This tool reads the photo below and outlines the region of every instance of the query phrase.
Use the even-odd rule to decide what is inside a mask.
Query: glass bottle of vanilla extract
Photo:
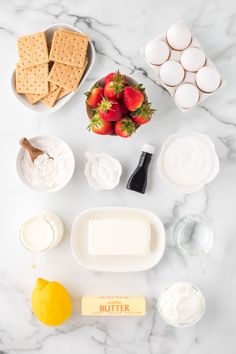
[[[151,161],[152,155],[153,155],[155,151],[155,147],[151,145],[147,144],[144,144],[143,146],[141,155],[139,160],[138,165],[133,173],[129,179],[126,188],[130,190],[131,190],[144,194],[146,190],[147,184],[148,171],[149,165]]]

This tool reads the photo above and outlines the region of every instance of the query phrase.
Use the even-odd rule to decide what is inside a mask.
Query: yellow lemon
[[[59,283],[54,281],[50,282],[41,278],[38,278],[36,284],[32,294],[32,309],[36,317],[42,322],[47,325],[56,326],[61,324],[68,319],[71,314],[72,310],[72,304],[70,296],[67,290]]]

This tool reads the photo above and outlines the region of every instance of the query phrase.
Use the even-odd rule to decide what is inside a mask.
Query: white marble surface
[[[236,283],[235,241],[236,223],[235,213],[236,199],[235,189],[236,177],[236,122],[235,114],[236,92],[236,72],[235,68],[236,50],[236,6],[233,0],[134,1],[113,1],[71,0],[54,1],[0,0],[0,37],[1,45],[0,64],[1,72],[0,89],[1,128],[0,132],[1,168],[1,211],[0,314],[0,354],[22,353],[63,354],[68,353],[105,354],[182,354],[235,353]],[[88,34],[95,44],[97,53],[96,64],[88,79],[69,103],[57,113],[43,117],[37,116],[19,106],[10,92],[9,75],[16,59],[16,39],[21,35],[38,31],[55,22],[65,22],[76,26]],[[144,273],[111,274],[88,271],[77,264],[72,257],[69,244],[69,230],[74,217],[82,210],[97,206],[134,206],[147,208],[157,213],[163,220],[167,228],[168,246],[163,260],[159,265]],[[155,84],[154,75],[146,66],[138,48],[156,34],[165,30],[178,19],[185,20],[228,83],[227,87],[195,109],[191,113],[183,114],[173,104],[168,94]],[[125,184],[137,161],[143,142],[156,144],[158,150],[166,137],[173,132],[190,130],[208,134],[214,140],[221,163],[221,171],[216,180],[203,191],[192,195],[185,195],[175,191],[157,176],[155,159],[152,163],[148,191],[144,196],[125,190]],[[130,140],[97,136],[86,131],[87,121],[84,109],[84,93],[96,79],[117,68],[144,83],[157,112],[151,124],[144,127]],[[24,136],[30,137],[39,134],[50,134],[58,136],[70,144],[76,156],[76,172],[70,184],[61,191],[50,195],[42,195],[33,192],[23,185],[16,175],[15,164],[19,137]],[[188,280],[199,286],[205,294],[207,302],[207,311],[201,322],[193,328],[183,329],[173,329],[162,321],[156,310],[156,300],[161,288],[174,280]],[[66,236],[61,245],[43,256],[37,270],[31,269],[31,256],[21,246],[18,239],[19,227],[25,219],[41,209],[51,209],[63,216],[66,226]],[[56,328],[44,327],[32,315],[30,305],[31,290],[38,276],[61,282],[67,287],[73,297],[74,305],[73,317],[64,325]],[[204,258],[191,258],[178,255],[171,244],[170,235],[172,225],[179,217],[189,213],[202,213],[213,221],[215,228],[215,243],[212,252]],[[79,313],[79,297],[85,294],[145,295],[148,300],[148,312],[144,318],[82,318]],[[121,161],[124,171],[119,187],[115,191],[97,192],[90,189],[83,174],[85,160],[84,153],[88,151],[109,152]]]

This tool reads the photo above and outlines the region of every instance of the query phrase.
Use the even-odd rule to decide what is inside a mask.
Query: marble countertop
[[[236,283],[235,241],[236,223],[235,211],[236,201],[235,187],[236,175],[236,121],[235,114],[236,92],[236,6],[234,0],[185,0],[175,1],[135,0],[114,2],[107,0],[95,1],[89,0],[33,1],[21,0],[0,1],[0,7],[1,127],[0,133],[1,165],[1,207],[0,318],[0,354],[28,353],[59,354],[79,352],[85,354],[206,354],[235,353]],[[56,22],[64,22],[75,26],[88,34],[96,46],[96,65],[79,91],[61,110],[51,115],[38,116],[21,107],[10,92],[9,76],[17,57],[16,48],[16,38],[22,35],[39,31]],[[167,231],[167,248],[163,260],[154,268],[144,272],[116,274],[89,271],[77,264],[73,258],[70,249],[70,226],[77,214],[85,209],[99,206],[134,206],[150,209],[159,215],[165,224]],[[224,89],[191,112],[183,114],[176,108],[168,94],[155,83],[155,74],[147,67],[138,49],[155,35],[162,32],[179,19],[184,19],[228,84]],[[147,194],[143,195],[126,191],[125,186],[128,177],[135,167],[143,143],[155,144],[158,152],[163,142],[172,132],[194,131],[208,134],[214,142],[220,159],[221,170],[217,178],[202,191],[191,195],[186,195],[174,190],[157,175],[156,158],[152,163]],[[95,80],[116,69],[120,70],[143,83],[157,112],[152,122],[141,128],[131,140],[96,136],[88,132],[83,95]],[[23,136],[29,137],[42,134],[55,135],[69,143],[76,157],[76,171],[68,186],[55,194],[43,195],[35,193],[23,185],[16,174],[15,164],[19,138]],[[207,308],[204,318],[194,327],[185,329],[175,329],[164,323],[156,311],[156,300],[161,289],[175,280],[186,280],[197,284],[206,296]],[[63,217],[66,227],[66,235],[62,243],[55,249],[42,256],[36,271],[31,266],[31,255],[22,248],[18,239],[21,222],[43,209],[53,210]],[[30,304],[31,292],[38,276],[63,283],[73,296],[74,310],[72,317],[62,326],[55,328],[47,327],[38,322],[32,314]],[[203,214],[213,222],[215,230],[215,243],[211,252],[206,256],[198,258],[185,257],[177,253],[171,242],[171,229],[177,218],[189,213]],[[144,295],[148,301],[147,316],[140,318],[82,318],[79,312],[79,296],[92,294],[129,295]],[[83,172],[86,150],[110,153],[121,161],[124,169],[120,185],[113,191],[97,192],[89,188]]]

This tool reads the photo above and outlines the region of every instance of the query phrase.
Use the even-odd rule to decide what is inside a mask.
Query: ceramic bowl
[[[193,132],[187,133],[176,133],[169,136],[164,143],[161,149],[158,159],[158,173],[161,177],[164,180],[171,184],[177,191],[190,194],[197,192],[201,190],[216,177],[220,170],[220,165],[219,160],[214,144],[210,138],[205,134]],[[211,152],[212,157],[210,162],[211,170],[207,176],[201,180],[198,184],[190,183],[186,184],[182,183],[181,184],[169,176],[165,168],[165,155],[166,151],[172,143],[177,139],[182,137],[190,137],[197,138],[202,141],[202,146],[208,146],[209,153]],[[183,161],[190,163],[191,161],[195,163],[195,167],[200,162],[196,159],[192,160],[189,156],[187,161],[186,159],[187,153],[188,155],[188,150],[184,149],[186,150],[186,156],[182,156],[183,154],[174,158],[173,160],[178,167],[178,162],[183,160]]]
[[[58,100],[53,107],[50,108],[43,104],[44,103],[38,102],[33,105],[30,104],[24,94],[17,94],[15,86],[15,67],[12,72],[11,77],[11,89],[12,93],[19,103],[28,109],[37,114],[48,114],[57,111],[61,108],[74,96],[77,91],[79,91],[80,87],[87,77],[91,70],[94,64],[95,60],[95,49],[91,41],[89,39],[87,54],[88,58],[88,64],[86,69],[77,89],[73,92],[72,92]],[[72,31],[79,32],[82,34],[84,34],[82,31],[75,27],[62,23],[49,26],[44,30],[47,40],[49,43],[52,39],[54,32],[60,28],[64,28]]]
[[[89,119],[92,119],[93,115],[93,110],[85,101],[86,111],[87,115]],[[131,85],[138,85],[139,83],[137,81],[126,75],[124,75],[127,83]],[[90,87],[89,92],[97,85],[103,85],[105,77],[102,78],[98,80]],[[145,92],[144,93],[144,99],[147,100],[147,96]],[[109,135],[113,136],[117,136],[114,133]],[[136,130],[141,126],[137,125]]]
[[[91,119],[93,116],[93,111],[92,107],[89,106],[86,101],[86,110],[88,118]],[[104,83],[105,77],[102,78],[98,80],[90,87],[89,92],[97,85],[104,85]],[[133,85],[138,85],[138,82],[131,78],[131,77],[124,75],[127,83]],[[147,98],[145,94],[145,99]]]
[[[34,145],[38,140],[39,139],[46,138],[51,140],[58,141],[65,146],[66,149],[68,150],[69,158],[71,161],[71,167],[67,180],[64,181],[60,186],[44,190],[36,188],[37,187],[32,186],[26,178],[23,173],[21,166],[21,162],[24,155],[25,154],[29,153],[22,148],[20,148],[20,149],[17,156],[16,162],[16,166],[17,172],[21,180],[26,186],[35,191],[43,193],[51,193],[59,191],[67,185],[71,179],[74,173],[75,165],[75,159],[72,151],[68,144],[67,144],[62,140],[56,137],[52,136],[36,136],[30,139],[29,140],[32,145]]]
[[[197,318],[193,321],[188,323],[182,324],[175,324],[168,322],[168,321],[163,314],[161,309],[160,306],[160,300],[162,295],[172,284],[162,290],[158,298],[158,304],[157,302],[158,311],[162,319],[168,324],[173,327],[180,328],[185,328],[190,327],[198,323],[202,318],[206,310],[206,303],[205,298],[203,294],[198,287],[191,283],[192,286],[199,295],[201,298],[203,303],[203,307],[202,311]]]

